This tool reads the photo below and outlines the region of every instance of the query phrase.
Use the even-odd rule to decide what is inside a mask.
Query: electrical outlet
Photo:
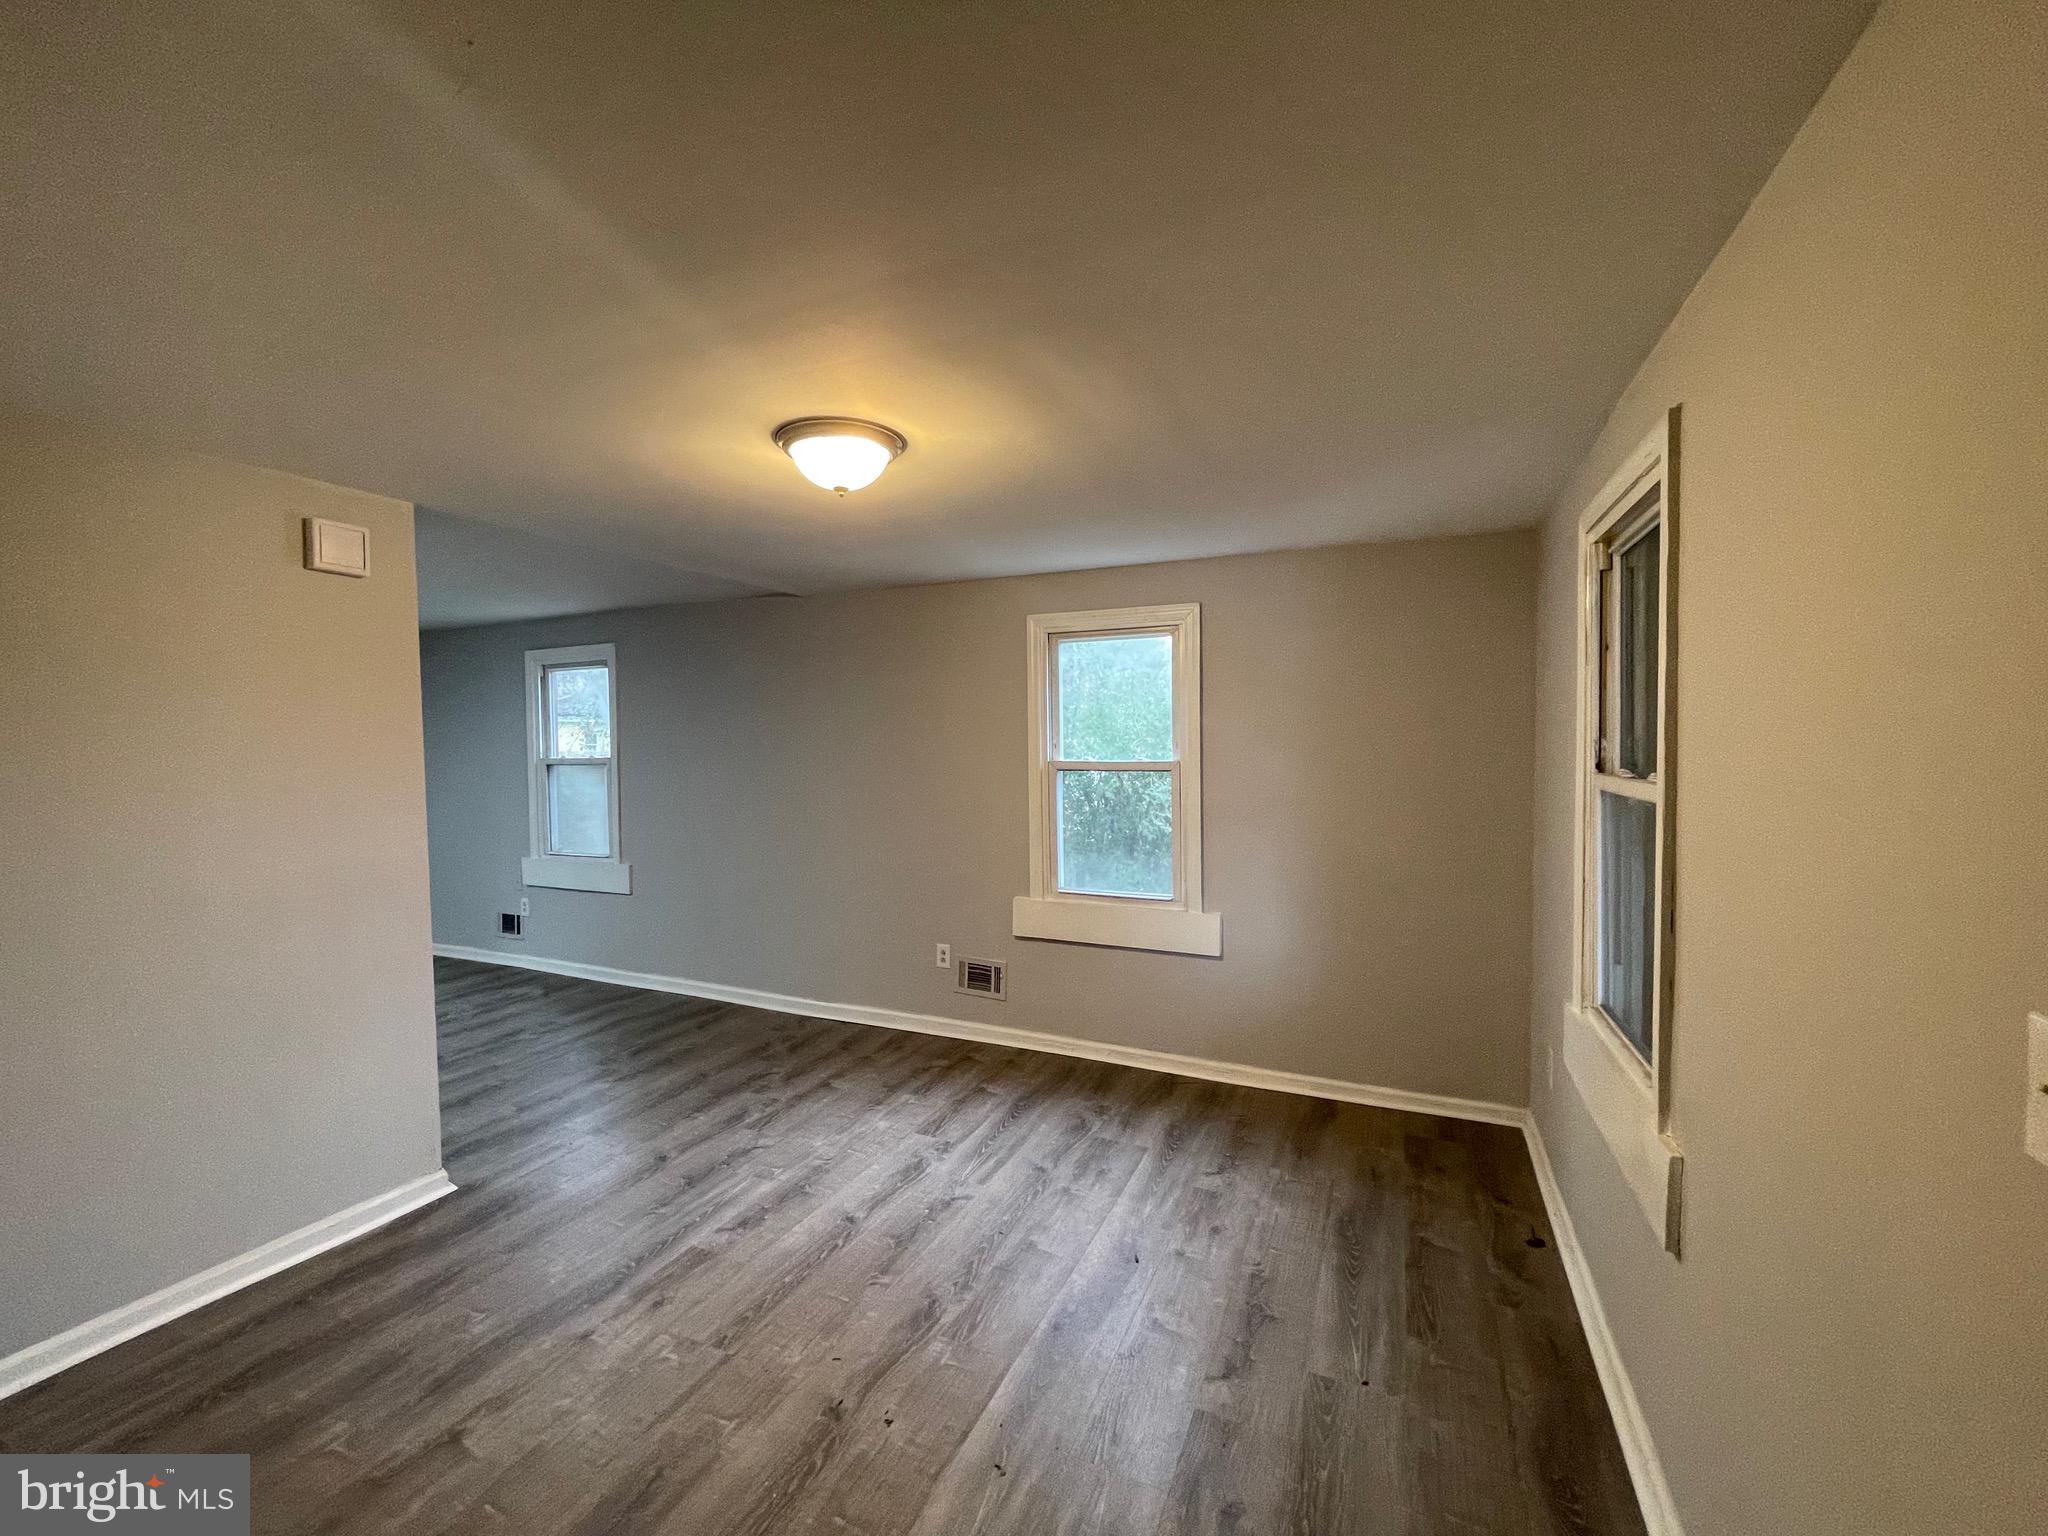
[[[2028,1023],[2028,1071],[2025,1145],[2028,1155],[2048,1165],[2048,1015],[2031,1014]]]
[[[519,915],[523,917],[530,916],[530,899],[522,897],[518,903],[518,909]]]
[[[1546,1044],[1545,1051],[1545,1064],[1546,1086],[1551,1089],[1555,1089],[1555,1045]]]
[[[945,969],[951,969],[953,963],[950,943],[938,943],[935,947],[936,956],[935,963],[938,968]]]

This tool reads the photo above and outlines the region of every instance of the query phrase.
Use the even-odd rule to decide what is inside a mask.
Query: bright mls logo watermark
[[[250,1458],[246,1455],[209,1455],[0,1455],[0,1536],[57,1536],[62,1533],[114,1530],[177,1536],[250,1536]]]

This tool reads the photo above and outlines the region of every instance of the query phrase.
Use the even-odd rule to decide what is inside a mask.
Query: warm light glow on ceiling
[[[775,429],[774,439],[812,484],[843,494],[871,485],[907,445],[901,434],[878,424],[857,419],[818,417],[791,421]]]

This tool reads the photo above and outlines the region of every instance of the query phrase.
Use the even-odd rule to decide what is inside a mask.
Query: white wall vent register
[[[957,962],[955,988],[958,992],[986,996],[998,1000],[1006,999],[1006,966],[1001,962],[979,959],[962,958]]]

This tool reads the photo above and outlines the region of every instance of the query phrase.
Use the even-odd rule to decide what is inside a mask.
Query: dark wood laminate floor
[[[0,1405],[0,1449],[252,1451],[257,1532],[944,1533],[1639,1533],[1641,1524],[1520,1136],[1515,1131],[1184,1080],[1124,1068],[438,961],[445,1162],[461,1190],[434,1206],[111,1351]]]

